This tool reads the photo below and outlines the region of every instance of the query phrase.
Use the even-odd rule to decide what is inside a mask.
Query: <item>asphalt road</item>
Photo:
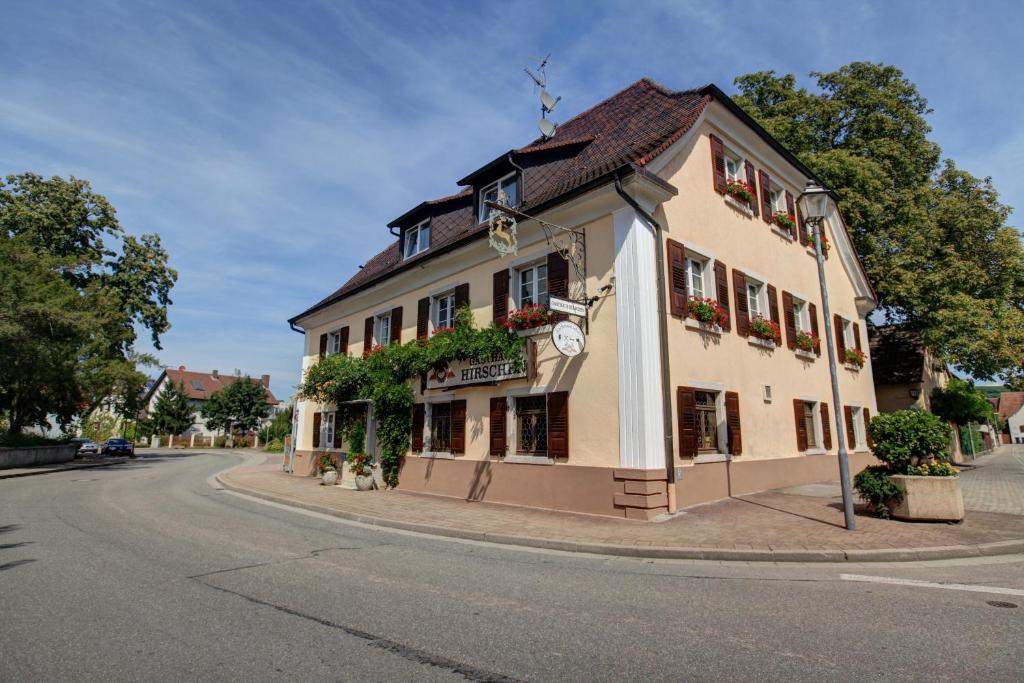
[[[1024,671],[1024,556],[900,565],[766,565],[634,560],[523,550],[367,528],[250,499],[216,489],[208,478],[241,458],[223,453],[144,457],[124,465],[0,481],[0,681],[288,680],[721,680],[725,679],[854,680],[1022,680]],[[846,574],[992,587],[992,592],[843,579]]]

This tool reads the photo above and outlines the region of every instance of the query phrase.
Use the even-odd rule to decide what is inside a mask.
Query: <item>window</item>
[[[855,339],[854,332],[853,323],[845,319],[842,319],[843,333],[844,347],[848,349],[856,348],[857,344]]]
[[[321,440],[322,448],[326,449],[334,447],[335,431],[335,412],[327,412],[322,414],[321,431]]]
[[[810,308],[808,302],[801,300],[793,296],[793,309],[796,326],[798,332],[812,333],[812,329],[810,319]]]
[[[702,391],[696,391],[696,427],[698,452],[718,452],[718,429],[717,396],[714,392]]]
[[[726,177],[727,181],[741,181],[746,182],[745,172],[742,159],[737,156],[727,149],[724,155],[726,170]]]
[[[768,310],[767,293],[764,283],[754,280],[748,274],[747,279],[747,292],[749,312],[750,318],[753,319],[758,316],[769,318]]]
[[[788,214],[788,208],[785,196],[785,191],[779,186],[772,183],[769,191],[771,204],[773,212],[782,212]]]
[[[517,305],[521,308],[533,304],[548,305],[547,266],[545,262],[521,268],[517,273],[517,286],[518,300]]]
[[[451,403],[437,403],[429,405],[430,413],[429,450],[435,452],[450,452],[451,448]]]
[[[391,340],[391,319],[390,312],[377,317],[375,327],[375,332],[374,337],[377,344],[383,346],[390,344]]]
[[[547,416],[546,395],[515,398],[517,449],[519,453],[531,455],[547,455]]]
[[[454,327],[455,313],[455,300],[454,293],[449,292],[434,297],[433,306],[433,315],[432,319],[435,329],[450,327]]]
[[[204,391],[204,386],[201,381],[197,380],[191,380],[191,385],[193,389],[200,392]]]
[[[511,207],[517,206],[517,182],[516,175],[513,173],[490,185],[480,191],[479,219],[481,222],[486,221],[491,209],[486,206],[485,201],[502,202],[501,193],[504,193],[504,203]]]
[[[429,221],[425,221],[405,231],[404,254],[404,258],[407,259],[426,250],[429,246],[430,242],[430,225]]]
[[[808,449],[814,449],[821,448],[821,443],[818,436],[817,421],[817,416],[819,405],[817,402],[803,401],[804,421],[804,426],[807,436],[807,441]]]
[[[705,285],[705,273],[708,265],[707,261],[699,259],[695,257],[686,256],[686,268],[687,282],[691,295],[700,298],[704,298],[708,289]]]
[[[852,407],[850,412],[852,417],[852,427],[855,443],[850,446],[856,449],[861,449],[866,447],[866,429],[864,419],[863,407]]]
[[[336,331],[329,334],[327,353],[329,355],[337,354],[341,352],[342,337],[340,331]]]

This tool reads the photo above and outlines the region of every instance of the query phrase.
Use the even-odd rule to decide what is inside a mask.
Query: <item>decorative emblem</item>
[[[517,223],[513,217],[499,210],[491,208],[488,215],[489,231],[489,244],[502,257],[509,254],[516,254],[518,246],[517,237]],[[500,191],[496,202],[504,206],[508,206],[508,196],[504,191]]]
[[[574,357],[582,353],[585,347],[585,336],[581,328],[577,323],[570,321],[560,321],[554,327],[551,334],[552,341],[556,349],[563,355],[567,357]]]
[[[432,380],[440,384],[444,384],[447,380],[455,377],[455,373],[447,365],[445,368],[433,372],[428,375],[428,379]]]

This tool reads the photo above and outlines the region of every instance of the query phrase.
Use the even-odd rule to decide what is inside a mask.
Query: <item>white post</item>
[[[189,449],[190,448],[194,448],[195,446],[195,433],[193,433],[190,437]]]

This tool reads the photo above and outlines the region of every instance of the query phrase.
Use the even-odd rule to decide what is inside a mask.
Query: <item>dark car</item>
[[[134,444],[126,439],[122,438],[111,438],[106,441],[101,452],[106,455],[128,455],[134,458]]]

